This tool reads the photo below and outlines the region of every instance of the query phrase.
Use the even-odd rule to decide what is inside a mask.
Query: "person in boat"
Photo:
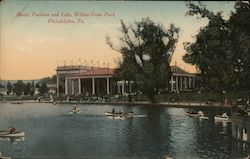
[[[119,114],[122,114],[123,112],[121,108],[119,111]]]
[[[8,129],[10,134],[14,134],[16,131],[17,130],[13,127],[9,127],[9,129]]]
[[[133,113],[135,112],[131,109],[130,113],[134,114]]]
[[[228,117],[226,113],[223,113],[222,116],[223,118],[227,118]]]
[[[113,107],[112,112],[113,115],[115,113],[115,109]]]

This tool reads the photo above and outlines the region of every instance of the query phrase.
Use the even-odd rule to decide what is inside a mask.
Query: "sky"
[[[120,35],[120,18],[127,24],[133,24],[134,21],[139,21],[143,18],[149,17],[153,22],[163,24],[166,29],[171,23],[180,28],[179,40],[172,58],[171,65],[177,65],[191,73],[196,72],[196,68],[182,61],[182,57],[185,53],[183,42],[191,42],[195,40],[194,36],[199,32],[199,29],[207,24],[206,19],[197,19],[197,17],[185,16],[187,9],[185,2],[179,1],[160,1],[156,2],[150,1],[55,1],[43,0],[37,1],[33,0],[5,0],[1,2],[0,15],[1,19],[0,28],[0,79],[5,80],[25,80],[38,79],[56,74],[55,70],[57,66],[86,64],[91,65],[91,60],[96,67],[99,62],[99,67],[103,66],[113,68],[117,67],[117,62],[121,58],[121,54],[111,49],[105,42],[105,37],[109,36],[116,46],[120,45],[119,39]],[[227,19],[233,9],[234,2],[206,2],[207,8],[216,11],[223,11],[223,14]],[[75,21],[75,23],[61,23],[55,22],[62,20]],[[83,14],[76,17],[75,12]]]

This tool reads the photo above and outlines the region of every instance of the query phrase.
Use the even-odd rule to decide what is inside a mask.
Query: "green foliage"
[[[122,35],[120,39],[121,45],[117,49],[110,40],[109,36],[106,39],[107,44],[113,49],[121,53],[123,58],[124,59],[120,62],[120,66],[115,73],[115,77],[126,80],[133,80],[138,88],[140,90],[153,102],[155,102],[155,95],[160,88],[166,88],[168,81],[170,80],[171,72],[169,64],[178,38],[179,29],[172,24],[170,26],[167,31],[162,24],[156,24],[148,18],[146,18],[139,22],[135,22],[134,25],[126,26],[125,24],[121,19],[121,31]]]
[[[240,88],[245,89],[249,89],[249,85],[247,81],[249,81],[250,60],[249,55],[249,46],[250,42],[249,38],[250,16],[249,4],[241,2],[237,2],[235,6],[236,12],[232,13],[229,20],[223,20],[221,13],[214,14],[213,12],[207,10],[204,6],[200,5],[188,4],[189,10],[187,14],[192,16],[195,15],[199,15],[208,19],[209,21],[208,25],[200,29],[200,32],[196,36],[196,41],[193,43],[185,43],[185,48],[187,52],[185,56],[183,57],[184,61],[193,64],[197,66],[200,71],[200,75],[202,78],[203,87],[213,90],[217,91],[237,89]]]
[[[32,84],[28,83],[24,86],[24,95],[29,95],[31,91],[32,87],[31,89],[31,85]]]
[[[13,87],[11,83],[9,81],[7,84],[7,95],[8,95],[13,91]]]
[[[0,84],[0,88],[4,88],[3,84],[1,82]]]
[[[46,95],[44,94],[48,93],[49,88],[48,90],[46,83],[43,82],[43,83],[39,85],[39,90],[38,90],[40,95]]]
[[[14,84],[13,92],[18,96],[22,95],[23,93],[23,92],[25,85],[23,82],[23,81],[20,80],[18,81]]]

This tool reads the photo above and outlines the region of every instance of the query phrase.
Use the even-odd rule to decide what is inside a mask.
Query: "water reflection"
[[[0,106],[0,129],[12,125],[26,133],[25,140],[19,142],[17,141],[12,142],[8,139],[0,139],[0,151],[14,158],[32,158],[36,157],[45,158],[106,158],[165,158],[167,155],[175,158],[235,158],[244,157],[249,151],[249,144],[238,143],[232,136],[232,123],[214,122],[213,117],[217,114],[224,112],[225,110],[204,109],[204,113],[210,118],[206,121],[199,118],[190,117],[186,115],[187,109],[179,108],[170,108],[151,106],[134,106],[129,107],[121,105],[114,108],[119,109],[123,109],[124,112],[129,112],[132,108],[135,113],[135,117],[121,119],[109,118],[104,115],[104,112],[112,110],[114,106],[106,105],[80,105],[81,112],[74,114],[66,114],[74,105],[63,105],[58,104],[54,106],[43,104],[22,104],[22,106],[11,105],[7,103]]]
[[[22,141],[26,140],[25,139],[25,137],[0,137],[0,141],[6,142],[6,141],[10,143],[14,143]]]

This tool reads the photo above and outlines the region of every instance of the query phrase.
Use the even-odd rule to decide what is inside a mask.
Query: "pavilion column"
[[[68,95],[68,78],[65,77],[65,94]]]
[[[122,93],[124,96],[125,92],[125,85],[124,87],[125,82],[126,81],[122,80]]]
[[[180,76],[180,90],[183,90],[183,83],[182,76]]]
[[[189,89],[191,89],[191,77],[189,77]]]
[[[107,78],[107,94],[110,94],[110,89],[109,82],[109,78]]]
[[[131,81],[129,81],[129,93],[133,92],[132,91]]]
[[[184,78],[184,82],[185,90],[187,90],[187,77],[185,76]]]
[[[176,91],[178,91],[179,90],[178,85],[178,76],[176,76]]]
[[[195,88],[195,77],[193,77],[193,88]]]
[[[81,80],[82,79],[78,78],[78,87],[79,91],[78,89],[79,92],[77,93],[81,94]]]
[[[95,80],[96,79],[92,78],[92,95],[96,94],[95,93]]]
[[[172,92],[174,88],[173,87],[174,82],[173,79],[173,74],[171,77],[171,90]]]
[[[117,81],[117,84],[118,94],[121,94],[120,87],[120,83],[119,82],[121,81]]]
[[[59,75],[57,73],[57,96],[59,96]]]
[[[72,93],[70,94],[74,95],[75,91],[74,93],[74,79],[71,79],[71,83]]]

